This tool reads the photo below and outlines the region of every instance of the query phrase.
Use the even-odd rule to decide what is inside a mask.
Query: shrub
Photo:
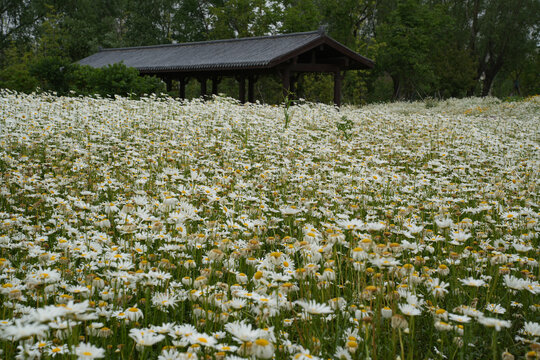
[[[48,56],[39,58],[30,64],[29,70],[30,74],[38,80],[39,86],[43,91],[54,91],[61,95],[67,94],[70,88],[70,77],[74,66],[68,59],[56,56]]]
[[[165,91],[164,83],[158,78],[149,76],[141,77],[136,69],[128,67],[123,64],[115,64],[102,68],[95,68],[85,65],[73,64],[69,60],[58,57],[43,57],[32,63],[29,68],[29,76],[34,77],[42,91],[52,91],[64,96],[70,92],[76,95],[91,95],[112,96],[117,95],[139,97],[144,94],[154,93],[158,94]]]
[[[141,77],[136,69],[128,67],[123,64],[114,64],[103,68],[93,68],[89,66],[76,65],[76,68],[72,76],[72,86],[71,90],[78,94],[86,95],[97,94],[104,96],[120,95],[125,96],[129,95],[139,97],[144,94],[154,93],[158,94],[165,91],[164,85],[159,78],[146,76]]]
[[[0,71],[0,88],[6,88],[20,92],[29,93],[35,90],[38,85],[38,80],[30,74],[29,68],[29,64],[32,58],[32,53],[23,49],[19,48],[13,44],[5,50],[2,64],[2,68]]]
[[[5,88],[17,91],[19,92],[30,93],[35,90],[38,85],[38,80],[31,75],[26,64],[21,63],[10,65],[0,71],[0,88]]]

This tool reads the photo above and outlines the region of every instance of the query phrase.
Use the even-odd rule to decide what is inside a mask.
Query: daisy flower
[[[75,349],[74,355],[75,354],[78,358],[78,360],[89,360],[101,358],[105,357],[105,350],[88,343],[80,343]]]
[[[294,303],[301,306],[306,313],[314,315],[325,314],[329,314],[333,312],[333,311],[329,305],[318,303],[317,302],[313,300],[307,301],[302,300],[298,300],[294,302]]]
[[[485,285],[486,283],[484,280],[480,279],[475,279],[471,277],[469,277],[465,279],[459,279],[460,282],[464,285],[474,287],[480,287]]]
[[[511,326],[511,321],[503,320],[495,318],[485,317],[480,317],[479,319],[478,317],[478,322],[487,327],[494,327],[496,331],[500,331],[503,328],[510,328]]]
[[[405,315],[411,316],[415,316],[420,315],[422,311],[416,306],[411,304],[399,304],[398,306],[401,312]]]

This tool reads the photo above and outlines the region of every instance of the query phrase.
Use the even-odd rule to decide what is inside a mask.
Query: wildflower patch
[[[423,102],[336,108],[313,103],[291,106],[238,105],[231,99],[183,102],[169,98],[115,99],[0,93],[0,358],[157,359],[339,359],[494,358],[538,358],[540,331],[539,237],[540,101],[538,97],[508,105],[491,98],[451,100],[427,107]]]

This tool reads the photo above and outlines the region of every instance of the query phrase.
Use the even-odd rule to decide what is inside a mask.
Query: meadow
[[[242,105],[228,98],[186,102],[151,96],[139,100],[19,94],[5,91],[0,94],[0,358],[5,359],[362,359],[538,359],[540,355],[540,238],[540,96],[511,103],[492,98],[384,104],[338,108],[304,102],[289,108],[256,104]]]

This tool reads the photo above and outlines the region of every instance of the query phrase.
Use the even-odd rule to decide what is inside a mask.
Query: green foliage
[[[540,94],[540,49],[537,49],[535,53],[532,55],[524,62],[521,74],[521,92],[523,95],[530,94]]]
[[[540,3],[536,0],[521,0],[515,1],[495,0],[489,1],[473,0],[459,1],[455,0],[450,10],[452,16],[456,24],[453,29],[455,34],[459,34],[461,42],[474,58],[476,63],[475,82],[468,92],[469,95],[480,94],[484,96],[490,94],[494,81],[498,75],[511,76],[512,71],[521,69],[525,64],[532,60],[531,55],[537,54],[540,37],[539,31],[540,15]]]
[[[212,38],[223,38],[244,37],[265,35],[270,31],[271,25],[276,23],[277,19],[275,16],[275,10],[266,0],[230,0],[219,6],[214,6],[210,9],[210,13],[215,19],[211,33]]]
[[[283,107],[284,115],[284,128],[287,129],[290,123],[291,116],[290,109],[291,106],[293,102],[292,99],[293,95],[292,93],[288,93],[286,97],[285,95]]]
[[[14,43],[6,50],[5,65],[0,71],[0,88],[5,88],[27,93],[34,91],[38,85],[38,81],[35,77],[31,75],[28,66],[32,56],[31,53],[17,48]]]
[[[162,81],[154,77],[141,77],[136,69],[127,67],[123,64],[116,64],[105,67],[96,69],[88,66],[75,65],[72,75],[72,83],[71,90],[77,94],[89,95],[96,94],[104,96],[120,95],[123,96],[133,96],[138,97],[144,94],[156,93],[158,94],[165,91],[164,85]]]
[[[306,99],[308,99],[311,101],[319,102],[329,104],[333,104],[333,79],[332,75],[324,74],[308,74],[303,75],[303,91]]]
[[[342,116],[340,121],[336,123],[337,130],[339,131],[346,140],[350,140],[353,134],[352,131],[354,125],[353,121],[349,119],[345,116]]]
[[[380,40],[386,45],[381,49],[378,59],[377,66],[391,75],[394,85],[393,97],[397,99],[414,97],[418,92],[425,93],[436,82],[435,73],[428,63],[431,46],[435,39],[431,39],[435,25],[435,15],[431,12],[417,0],[407,0],[399,3],[396,9],[390,13],[387,22],[379,26]]]
[[[208,39],[208,29],[206,9],[204,1],[196,0],[183,0],[178,9],[173,16],[174,28],[177,32],[175,39],[180,42],[200,41]]]
[[[46,91],[56,92],[59,94],[64,95],[69,92],[70,84],[70,75],[73,70],[73,66],[68,59],[57,56],[46,56],[48,57],[38,58],[30,65],[29,70],[30,74],[37,79],[41,90]]]
[[[315,29],[320,25],[322,18],[321,10],[317,3],[311,0],[292,0],[284,2],[285,8],[282,14],[282,23],[281,27],[282,31],[286,33],[308,31]]]

